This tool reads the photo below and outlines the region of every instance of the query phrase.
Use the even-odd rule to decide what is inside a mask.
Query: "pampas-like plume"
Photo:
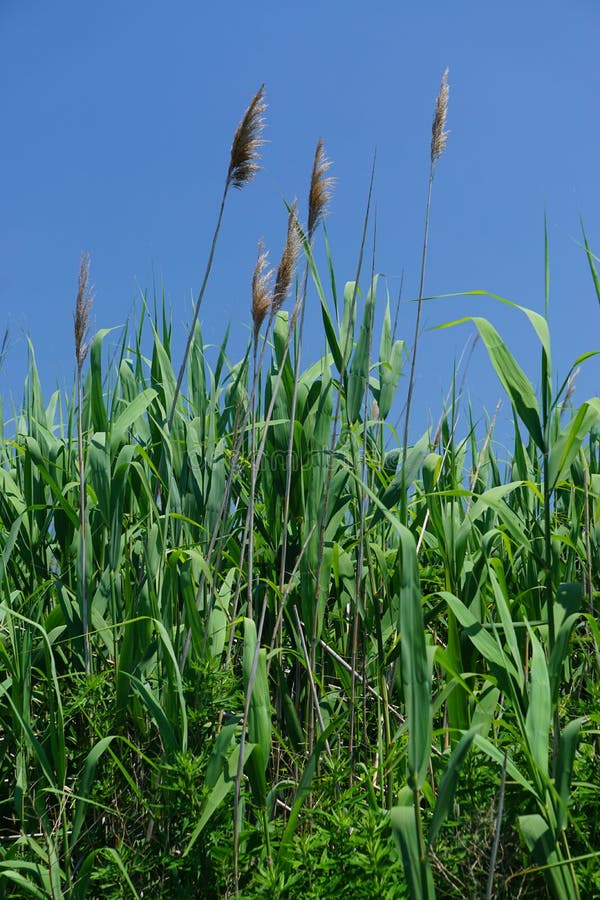
[[[266,108],[264,97],[265,92],[264,83],[256,93],[245,113],[235,133],[231,149],[230,162],[227,179],[235,187],[240,188],[252,180],[260,168],[256,161],[259,157],[259,151],[264,142],[261,137],[264,126],[263,114]]]
[[[294,200],[289,212],[286,242],[278,268],[273,295],[272,315],[276,314],[281,308],[290,290],[297,259],[300,249],[300,242],[296,212],[297,204]]]
[[[449,95],[448,76],[449,70],[447,67],[443,74],[440,89],[436,99],[436,106],[432,129],[431,152],[431,165],[444,154],[446,146],[449,132],[445,130]]]
[[[263,242],[259,240],[258,249],[258,256],[253,275],[252,282],[252,315],[254,327],[254,340],[256,344],[261,326],[268,311],[270,310],[272,301],[271,296],[271,281],[273,274],[273,270],[267,270],[268,252],[264,250]]]
[[[331,177],[326,177],[326,173],[331,165],[331,161],[326,158],[322,138],[320,138],[316,147],[309,194],[308,232],[309,241],[312,239],[315,229],[326,213],[326,208],[331,198],[332,189],[335,179]]]
[[[89,350],[89,318],[93,303],[93,294],[88,285],[89,281],[90,258],[88,253],[82,253],[78,281],[78,288],[75,307],[74,320],[75,355],[78,370],[80,374]]]

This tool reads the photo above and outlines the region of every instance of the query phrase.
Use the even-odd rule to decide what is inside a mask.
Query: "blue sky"
[[[0,146],[0,328],[10,327],[10,342],[0,381],[6,416],[12,396],[19,401],[27,365],[27,334],[33,342],[45,391],[70,387],[73,378],[72,315],[81,250],[90,251],[95,289],[94,329],[122,325],[144,290],[164,289],[172,313],[177,363],[206,261],[236,125],[257,87],[265,81],[269,106],[262,172],[251,185],[230,196],[214,268],[201,315],[205,341],[220,343],[227,323],[232,325],[231,355],[238,359],[250,334],[250,281],[259,237],[277,261],[287,227],[284,201],[298,197],[303,215],[315,143],[322,135],[337,182],[327,225],[338,286],[354,278],[372,157],[377,148],[375,195],[377,218],[376,266],[393,299],[405,272],[399,334],[411,344],[418,285],[432,113],[443,69],[450,66],[449,142],[435,177],[426,290],[428,296],[484,288],[542,312],[544,292],[543,222],[547,212],[551,263],[551,318],[556,376],[565,374],[576,355],[600,347],[600,311],[581,244],[580,215],[594,251],[600,254],[599,143],[600,8],[596,0],[484,3],[357,2],[266,2],[217,4],[131,0],[119,2],[0,0],[0,67],[2,135]],[[413,432],[420,433],[438,415],[453,367],[473,326],[426,332],[420,346]],[[539,350],[524,317],[481,299],[431,301],[424,310],[425,328],[471,313],[489,317],[536,382]],[[492,410],[501,392],[482,349],[475,349],[466,381],[475,411]],[[306,361],[325,349],[315,292],[308,297]],[[577,379],[577,401],[599,392],[600,362],[591,360]],[[370,272],[371,232],[365,276]]]

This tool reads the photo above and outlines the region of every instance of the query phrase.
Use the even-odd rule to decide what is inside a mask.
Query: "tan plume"
[[[263,114],[266,108],[264,83],[256,93],[245,113],[235,133],[231,149],[230,163],[227,178],[227,182],[238,188],[251,181],[259,170],[258,160],[260,147],[264,144],[262,137],[264,126]]]
[[[267,313],[271,307],[271,281],[274,270],[267,270],[268,252],[264,250],[263,242],[259,240],[258,249],[258,256],[253,275],[252,282],[252,315],[254,327],[254,340],[256,341],[262,324]]]
[[[325,176],[331,165],[331,161],[326,157],[322,138],[320,138],[316,147],[309,194],[308,231],[309,240],[312,239],[315,229],[326,213],[326,209],[331,197],[332,190],[335,178]]]
[[[89,285],[90,255],[82,252],[78,280],[78,288],[75,307],[74,322],[75,353],[78,370],[81,372],[90,347],[89,338],[89,318],[93,303],[93,293]]]
[[[278,268],[273,295],[273,304],[272,315],[277,314],[289,293],[300,248],[300,241],[298,232],[296,212],[297,204],[295,200],[290,209],[288,220],[288,227],[286,241]]]
[[[431,160],[432,166],[443,154],[446,147],[449,132],[445,130],[449,93],[448,77],[449,71],[447,67],[443,74],[439,92],[436,99],[436,108],[432,128],[431,153]]]

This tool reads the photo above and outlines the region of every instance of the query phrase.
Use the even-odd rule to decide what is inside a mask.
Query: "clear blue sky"
[[[0,328],[10,327],[9,351],[0,375],[5,414],[21,395],[27,362],[26,334],[33,340],[45,391],[71,386],[73,372],[72,319],[80,251],[90,251],[95,289],[94,329],[123,324],[142,290],[164,287],[173,317],[177,363],[205,264],[235,128],[253,93],[265,81],[269,106],[262,172],[250,186],[230,197],[215,265],[201,315],[205,340],[218,343],[232,321],[232,356],[239,357],[250,332],[250,281],[260,236],[277,261],[287,224],[284,202],[298,196],[303,215],[315,143],[322,135],[338,183],[327,224],[338,284],[354,277],[372,156],[376,146],[377,270],[385,274],[393,298],[405,273],[400,333],[410,344],[418,282],[433,105],[444,67],[450,66],[449,142],[434,183],[427,295],[485,288],[542,312],[544,291],[543,220],[547,211],[551,258],[551,314],[556,374],[564,374],[577,354],[600,347],[600,311],[580,242],[579,216],[583,218],[593,250],[600,254],[599,175],[600,4],[595,0],[482,3],[358,2],[282,2],[224,3],[91,0],[0,0],[0,85],[2,133],[0,144]],[[436,414],[471,325],[449,332],[426,332],[421,346],[413,431],[420,433]],[[525,320],[484,299],[434,301],[425,308],[425,327],[469,313],[488,315],[536,380],[538,348]],[[492,409],[501,393],[482,350],[475,351],[467,382],[475,410]],[[309,294],[307,359],[324,349],[315,294]],[[600,362],[592,360],[578,379],[578,401],[600,391]]]

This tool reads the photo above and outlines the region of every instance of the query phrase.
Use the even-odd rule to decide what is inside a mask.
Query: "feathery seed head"
[[[252,282],[252,315],[254,326],[254,340],[256,344],[261,326],[266,314],[271,307],[271,279],[273,274],[273,270],[267,270],[268,252],[264,251],[264,246],[261,239],[258,245],[258,256],[253,275]]]
[[[264,143],[261,136],[264,126],[263,114],[266,108],[264,83],[255,95],[247,109],[235,133],[231,149],[229,171],[228,169],[227,181],[239,189],[252,180],[261,167],[257,163],[260,148]]]
[[[89,253],[82,253],[78,281],[78,287],[74,317],[75,356],[78,369],[81,372],[90,347],[89,338],[89,318],[93,302],[93,291],[88,285],[89,280],[90,258]]]
[[[272,314],[274,315],[279,311],[289,292],[291,285],[298,255],[300,250],[300,241],[298,231],[296,213],[297,204],[295,199],[289,212],[286,242],[278,268],[273,295]]]
[[[449,70],[447,67],[443,75],[439,92],[436,99],[436,108],[432,128],[431,153],[431,160],[432,166],[443,154],[446,147],[449,132],[445,130],[449,94],[448,77]]]
[[[320,138],[316,147],[309,194],[308,231],[309,240],[312,239],[315,229],[326,213],[326,207],[330,200],[335,178],[325,176],[332,162],[326,158],[322,137]]]

